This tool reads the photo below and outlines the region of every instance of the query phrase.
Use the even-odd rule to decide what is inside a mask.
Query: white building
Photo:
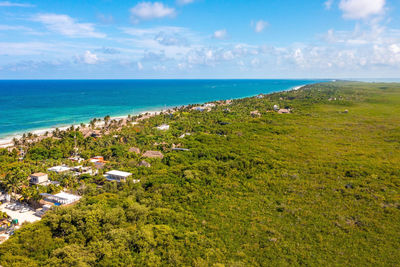
[[[107,180],[111,181],[115,181],[119,182],[126,181],[126,178],[130,177],[132,174],[128,172],[126,172],[115,170],[114,170],[107,172],[104,176]]]
[[[73,174],[77,176],[81,175],[86,174],[92,175],[97,174],[97,171],[93,171],[91,167],[77,166],[71,168],[71,171],[75,173]]]
[[[44,173],[35,173],[30,175],[30,183],[36,185],[47,184],[49,182],[48,175]]]
[[[70,167],[64,166],[57,166],[49,168],[48,167],[48,171],[57,173],[58,174],[59,174],[70,171],[71,169]]]
[[[166,124],[163,124],[161,125],[157,127],[155,127],[159,130],[169,130],[170,128],[170,126]]]
[[[45,200],[49,202],[58,203],[62,205],[65,205],[73,203],[77,201],[82,197],[80,196],[79,196],[71,194],[65,192],[61,192],[59,193],[54,195],[45,193],[40,194],[44,199]]]

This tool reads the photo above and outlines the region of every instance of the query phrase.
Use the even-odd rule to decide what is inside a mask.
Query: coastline
[[[0,148],[9,148],[14,146],[13,140],[15,139],[20,140],[24,134],[31,133],[38,136],[43,136],[47,132],[51,132],[58,128],[60,131],[64,131],[72,126],[76,127],[80,127],[81,123],[85,124],[85,126],[89,126],[89,122],[85,121],[69,125],[56,125],[49,128],[38,129],[34,129],[30,131],[29,130],[24,132],[13,133],[4,137],[0,137]],[[180,108],[189,105],[196,105],[209,103],[220,100],[207,101],[209,102],[198,103],[184,104],[172,107],[165,107],[161,109],[155,109],[124,115],[118,115],[109,118],[112,120],[120,121],[128,118],[128,116],[138,116],[148,114],[151,116],[154,116],[171,109]],[[292,91],[298,90],[310,84],[304,84],[302,85],[294,86],[286,90],[276,91],[278,92],[271,92],[267,94],[271,94],[279,92],[283,92]],[[104,124],[103,118],[99,118],[102,119],[98,122],[96,124],[97,127],[102,127]],[[245,96],[238,98],[232,98],[237,99],[253,97],[257,95],[251,95],[249,96]]]

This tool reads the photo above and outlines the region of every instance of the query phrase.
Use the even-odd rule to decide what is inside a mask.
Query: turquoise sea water
[[[54,127],[68,126],[75,123],[87,122],[96,117],[101,118],[107,115],[114,116],[129,115],[135,115],[145,111],[159,110],[168,107],[199,103],[216,100],[238,98],[260,94],[287,90],[297,86],[318,82],[323,80],[30,80],[10,81],[2,80],[0,84],[0,138],[10,137],[15,134]]]

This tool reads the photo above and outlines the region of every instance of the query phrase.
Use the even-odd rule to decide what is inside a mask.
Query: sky
[[[314,0],[310,1],[288,0],[172,0],[146,1],[110,0],[26,0],[0,1],[0,79],[163,79],[286,78],[400,78],[400,0]]]

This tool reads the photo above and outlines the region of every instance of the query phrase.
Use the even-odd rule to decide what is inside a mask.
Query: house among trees
[[[61,192],[59,193],[54,195],[46,193],[42,193],[40,194],[43,198],[45,201],[53,203],[57,205],[57,203],[60,205],[66,205],[71,204],[78,201],[81,197],[76,195],[70,194],[65,192]]]
[[[169,130],[170,128],[170,126],[166,124],[162,124],[162,125],[155,127],[159,130]]]
[[[287,114],[291,113],[291,110],[289,109],[279,109],[278,112],[280,114]]]
[[[107,172],[104,176],[107,180],[111,181],[124,182],[126,181],[126,178],[130,177],[132,174],[128,172],[126,172],[115,170],[114,170]]]
[[[139,162],[141,163],[138,164],[139,167],[151,167],[151,164],[146,161],[143,160]]]
[[[48,174],[44,173],[35,173],[30,175],[30,183],[34,185],[44,185],[49,183]]]
[[[260,117],[261,115],[261,113],[257,110],[253,111],[251,111],[250,114],[252,117]]]
[[[133,153],[140,154],[140,149],[136,147],[131,147],[129,150],[129,152]]]
[[[64,173],[70,171],[71,169],[70,167],[64,166],[56,166],[46,169],[50,172],[54,172],[58,174]]]
[[[164,156],[163,155],[160,151],[147,151],[141,156],[148,158],[158,158],[163,159]]]
[[[89,158],[89,162],[94,163],[96,168],[98,169],[102,169],[105,165],[107,163],[102,156],[98,156],[94,157],[90,159]]]

